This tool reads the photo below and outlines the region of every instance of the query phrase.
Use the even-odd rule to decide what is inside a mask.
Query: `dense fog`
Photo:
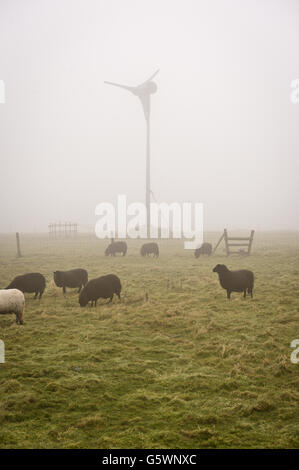
[[[0,104],[0,207],[1,213],[0,232],[47,232],[49,222],[76,221],[82,230],[93,229],[97,220],[95,209],[100,202],[116,202],[118,194],[126,194],[129,202],[143,202],[145,197],[145,169],[146,125],[140,101],[128,91],[105,84],[106,80],[134,86],[143,82],[159,68],[154,80],[158,88],[151,98],[151,188],[157,202],[202,202],[204,206],[204,229],[212,230],[244,228],[250,230],[299,229],[298,201],[299,105],[291,100],[291,82],[299,77],[299,3],[295,1],[255,0],[124,0],[0,0],[0,78],[5,84],[5,103]]]

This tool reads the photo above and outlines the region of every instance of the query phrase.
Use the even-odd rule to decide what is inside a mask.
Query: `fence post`
[[[17,253],[17,256],[18,258],[22,257],[21,251],[20,248],[20,239],[18,231],[16,234]]]
[[[251,251],[253,240],[254,235],[255,231],[253,230],[252,229],[251,233],[248,246],[248,257],[251,253]]]
[[[224,229],[224,237],[226,249],[226,253],[228,257],[230,253],[229,250],[228,238],[227,229]]]

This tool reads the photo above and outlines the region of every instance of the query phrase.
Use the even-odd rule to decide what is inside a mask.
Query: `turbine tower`
[[[150,238],[150,196],[151,192],[150,183],[150,127],[151,95],[157,91],[157,86],[153,79],[159,71],[158,69],[154,74],[149,77],[146,81],[135,87],[129,86],[124,85],[112,82],[106,81],[104,83],[115,86],[123,88],[129,91],[139,98],[141,102],[143,109],[146,122],[147,135],[146,138],[146,199],[147,221],[147,237]]]

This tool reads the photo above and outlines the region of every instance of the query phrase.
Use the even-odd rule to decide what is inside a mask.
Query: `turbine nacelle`
[[[132,91],[135,95],[140,96],[148,95],[156,93],[157,89],[157,85],[155,82],[151,81],[148,81],[138,86],[133,90]]]
[[[104,83],[122,88],[126,89],[132,93],[136,96],[138,96],[141,101],[145,117],[147,121],[149,120],[150,110],[150,95],[156,93],[157,89],[156,83],[152,80],[156,75],[159,71],[158,69],[153,75],[149,77],[146,81],[135,87],[124,85],[118,83],[106,81]]]

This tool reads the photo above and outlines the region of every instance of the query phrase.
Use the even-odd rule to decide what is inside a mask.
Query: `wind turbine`
[[[151,95],[157,91],[157,87],[156,82],[152,81],[159,71],[159,68],[155,73],[150,76],[146,81],[135,87],[119,84],[114,82],[106,81],[104,83],[118,87],[123,88],[129,91],[139,98],[141,102],[143,109],[146,122],[147,133],[146,140],[146,199],[147,221],[147,237],[150,238],[150,196],[151,192],[150,185],[150,122],[151,100]]]

